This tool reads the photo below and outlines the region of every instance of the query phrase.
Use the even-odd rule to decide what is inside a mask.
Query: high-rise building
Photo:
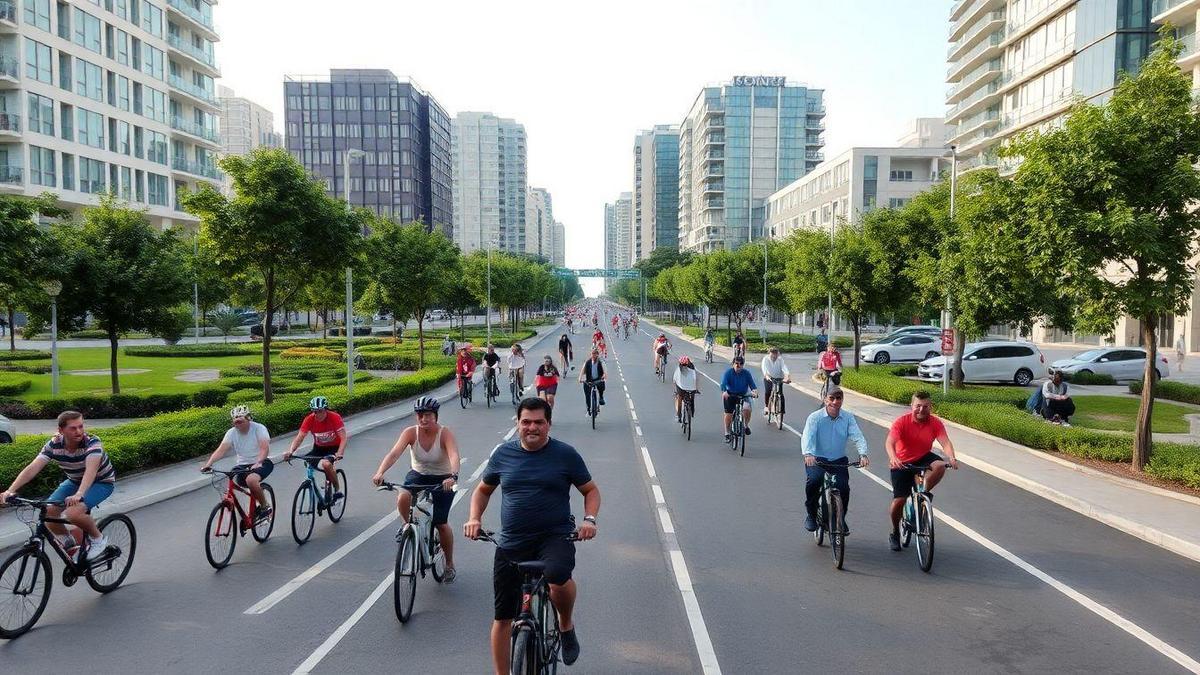
[[[633,234],[633,198],[631,192],[622,192],[615,203],[614,224],[615,234],[614,255],[612,261],[612,268],[627,269],[632,266]]]
[[[275,131],[272,112],[265,107],[251,100],[236,96],[232,89],[225,87],[218,87],[218,96],[221,106],[220,126],[221,150],[223,155],[245,155],[258,147],[275,148],[283,147],[283,139],[281,134]]]
[[[552,257],[551,262],[554,266],[563,267],[566,265],[565,258],[565,247],[566,241],[564,224],[560,222],[554,222],[551,228],[552,236]]]
[[[346,194],[347,158],[349,166],[349,203],[401,222],[420,221],[453,237],[450,119],[435,98],[410,81],[400,81],[391,71],[372,69],[332,69],[328,76],[285,76],[286,147],[311,174],[324,181],[328,194],[341,198]]]
[[[679,209],[679,127],[675,125],[657,125],[653,129],[639,133],[634,143],[634,158],[635,180],[633,195],[633,259],[640,260],[648,258],[653,250],[661,246],[677,248],[679,237],[678,219]]]
[[[616,268],[617,254],[616,250],[617,244],[616,203],[606,203],[604,207],[604,243],[603,248],[605,268]],[[606,292],[613,281],[606,277],[604,281],[604,288]]]
[[[1179,0],[1115,0],[1107,3],[1084,0],[957,0],[950,9],[946,123],[954,127],[949,142],[957,147],[960,171],[1001,164],[996,152],[1000,144],[1017,134],[1050,124],[1063,115],[1077,98],[1097,102],[1107,101],[1122,71],[1135,73],[1156,39],[1154,19],[1177,16],[1195,23],[1196,3]],[[1158,17],[1151,16],[1156,9],[1169,7]]]
[[[703,88],[680,127],[679,155],[679,245],[682,250],[701,252],[733,248],[763,236],[766,199],[776,191],[806,174],[822,160],[825,107],[822,90],[788,83],[780,76],[737,76],[728,84]]]
[[[525,235],[525,252],[538,258],[550,261],[553,256],[552,227],[554,222],[553,218],[552,199],[550,193],[544,188],[530,187],[526,202]]]
[[[182,0],[111,3],[31,0],[0,3],[0,136],[0,193],[31,195],[52,191],[65,207],[74,208],[97,204],[100,195],[111,192],[139,208],[146,208],[151,222],[160,227],[195,225],[199,219],[178,209],[177,192],[184,188],[195,190],[200,183],[221,184],[223,177],[214,164],[220,145],[217,121],[220,109],[214,90],[214,78],[219,77],[213,46],[219,39],[212,20],[212,4],[203,0]]]
[[[483,112],[461,112],[452,121],[452,138],[455,241],[464,253],[491,248],[514,253],[526,253],[526,200],[528,191],[525,128],[518,122]]]

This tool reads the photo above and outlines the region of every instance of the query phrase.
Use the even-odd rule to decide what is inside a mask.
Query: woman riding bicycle
[[[558,369],[554,364],[551,356],[545,356],[542,364],[537,369],[535,377],[535,387],[539,398],[544,398],[552,408],[557,389],[558,379],[561,375]]]
[[[842,364],[842,358],[840,353],[831,340],[828,345],[826,351],[822,353],[818,360],[818,369],[824,374],[827,379],[832,378],[833,385],[840,385]]]
[[[675,387],[675,408],[677,421],[682,421],[682,404],[686,396],[694,396],[697,391],[697,378],[695,366],[688,356],[681,356],[678,361],[678,367],[673,376],[673,380]]]
[[[523,349],[520,344],[514,343],[507,358],[507,364],[510,373],[515,379],[519,393],[523,393],[524,389],[524,384],[523,377],[526,361]]]

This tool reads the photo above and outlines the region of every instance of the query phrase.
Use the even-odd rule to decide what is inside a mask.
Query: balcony
[[[1076,94],[1071,88],[1065,88],[1052,98],[1046,100],[1040,105],[1027,107],[1006,113],[1001,123],[1000,129],[1005,132],[1012,132],[1042,121],[1051,117],[1069,108],[1075,100]]]
[[[991,34],[984,40],[978,44],[957,61],[952,63],[947,70],[947,81],[957,81],[963,73],[967,72],[984,61],[1000,55],[1001,51],[1000,46],[1004,39],[1005,31],[1001,29]]]
[[[215,130],[206,128],[189,120],[176,116],[172,116],[170,123],[171,127],[176,130],[204,140],[215,145],[220,145],[220,136]]]
[[[1004,8],[1007,0],[967,0],[955,5],[950,16],[951,21],[948,41],[958,41],[966,32],[980,20],[981,15],[991,10]],[[966,6],[966,11],[960,11]]]
[[[1169,22],[1176,26],[1185,23],[1184,19],[1192,17],[1197,8],[1194,0],[1154,0],[1152,7],[1153,23],[1160,24]]]
[[[1000,9],[989,13],[960,39],[949,46],[947,56],[949,61],[954,61],[969,47],[973,45],[979,37],[996,30],[1003,28],[1006,16],[1005,10]]]
[[[725,138],[723,134],[708,134],[705,139],[705,145],[723,145],[725,142]]]
[[[983,168],[994,168],[998,165],[999,159],[997,155],[992,151],[980,153],[967,159],[958,161],[957,168],[960,174],[970,171]]]
[[[949,110],[945,117],[946,124],[950,124],[975,112],[979,106],[986,104],[999,94],[1000,84],[996,82],[991,82],[960,102]]]
[[[17,57],[6,55],[0,55],[0,84],[4,83],[19,84],[20,80],[20,72],[21,64]]]
[[[1068,59],[1075,54],[1075,39],[1074,34],[1069,34],[1062,43],[1048,50],[1032,65],[1018,69],[1006,69],[999,80],[1001,92],[1009,89],[1011,85],[1030,79],[1046,71]]]
[[[172,170],[216,181],[222,181],[224,177],[222,173],[215,166],[198,162],[192,161],[179,157],[172,158]]]
[[[187,56],[195,62],[200,64],[213,75],[219,76],[220,72],[214,56],[202,49],[197,47],[175,35],[168,35],[167,42],[171,49]]]
[[[720,193],[724,191],[724,185],[723,181],[713,181],[705,183],[703,191],[705,193]]]
[[[826,113],[826,106],[823,104],[819,104],[821,105],[808,106],[806,111],[806,115],[809,116],[823,117]]]
[[[20,114],[4,112],[0,114],[0,137],[12,137],[19,136],[21,132],[21,118]]]
[[[167,0],[168,8],[187,18],[197,26],[203,29],[202,33],[206,33],[214,40],[219,39],[213,22],[211,16],[206,16],[187,3],[180,0]]]
[[[1190,70],[1192,66],[1200,61],[1200,52],[1197,51],[1197,36],[1194,32],[1186,35],[1177,36],[1183,46],[1182,52],[1176,62],[1180,67],[1186,70]]]
[[[23,167],[10,165],[0,165],[0,189],[8,189],[23,190],[24,186]]]
[[[946,105],[955,104],[979,86],[987,83],[994,79],[1000,73],[1001,63],[1001,58],[994,58],[971,71],[962,77],[960,81],[948,88],[946,96]]]
[[[0,0],[0,31],[6,31],[18,28],[17,9],[15,2],[11,0]]]
[[[703,210],[718,209],[724,209],[724,199],[709,199],[704,202]]]
[[[188,82],[176,74],[169,77],[169,83],[171,87],[188,95],[194,99],[214,108],[218,107],[217,99],[213,93],[193,83]]]
[[[811,161],[815,161],[819,162],[824,160],[823,153],[816,151],[809,150],[805,152],[805,159]]]
[[[1078,0],[1060,0],[1056,2],[1052,1],[1035,13],[1024,16],[1009,16],[1007,30],[1009,42],[1014,42],[1028,34],[1044,24],[1045,20],[1059,13],[1070,5],[1074,4]]]

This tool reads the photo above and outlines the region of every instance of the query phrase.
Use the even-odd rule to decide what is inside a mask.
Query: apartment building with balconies
[[[225,87],[218,87],[218,98],[221,104],[220,131],[222,155],[245,155],[260,147],[271,148],[283,148],[283,136],[275,131],[273,113],[263,105],[243,97],[238,97],[232,89]]]
[[[635,137],[634,149],[633,260],[647,259],[655,249],[661,246],[677,248],[679,239],[678,216],[679,192],[679,127],[675,125],[657,125],[651,129],[641,132]]]
[[[452,151],[455,241],[463,252],[492,249],[513,253],[525,253],[527,249],[527,142],[525,127],[514,120],[483,112],[460,112],[452,120]]]

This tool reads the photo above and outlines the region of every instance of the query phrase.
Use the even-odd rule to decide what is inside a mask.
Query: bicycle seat
[[[527,561],[517,563],[518,569],[525,574],[536,575],[540,575],[544,574],[546,565],[544,561],[537,560],[539,561]]]

